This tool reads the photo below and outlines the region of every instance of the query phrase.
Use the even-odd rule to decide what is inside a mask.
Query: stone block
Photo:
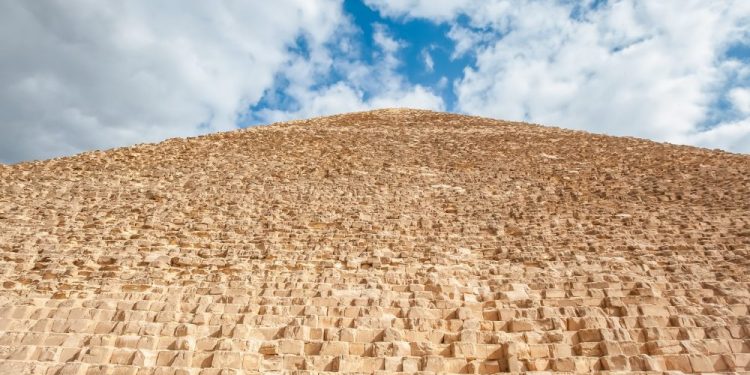
[[[526,367],[528,371],[547,371],[550,367],[550,360],[545,358],[538,358],[536,359],[531,359],[526,361]]]
[[[351,356],[346,355],[336,357],[337,362],[336,367],[338,372],[353,373],[362,371],[362,358]]]
[[[304,341],[284,339],[279,341],[278,349],[280,354],[284,355],[285,354],[300,355],[304,354]]]
[[[711,372],[715,371],[714,365],[714,361],[710,360],[712,359],[707,356],[701,355],[689,355],[689,360],[691,368],[692,366],[692,371],[697,372]]]
[[[453,342],[451,351],[453,357],[457,358],[474,359],[478,358],[478,352],[476,344],[472,343],[464,342]]]
[[[576,372],[576,366],[575,362],[573,358],[555,358],[550,361],[550,363],[552,370],[560,372]]]
[[[750,370],[750,353],[732,353],[734,354],[725,356],[725,361],[729,360],[733,363],[728,367],[733,368],[732,371],[739,370]]]
[[[665,362],[665,369],[669,371],[680,371],[688,373],[693,371],[690,359],[690,357],[686,355],[664,355],[663,358]]]
[[[405,357],[404,359],[403,357],[402,368],[403,372],[410,373],[415,373],[421,370],[420,369],[421,358],[417,357]]]
[[[630,371],[630,362],[627,356],[621,355],[609,355],[600,358],[600,362],[603,370],[612,371]]]
[[[243,367],[243,359],[242,354],[238,352],[222,351],[213,351],[213,358],[211,363],[211,367],[216,368],[238,369]]]
[[[535,359],[550,358],[550,350],[548,344],[532,344],[528,346],[531,359]]]
[[[333,341],[326,341],[322,343],[319,353],[321,355],[328,355],[332,356],[347,355],[349,354],[349,345],[347,342]]]
[[[135,349],[114,349],[110,358],[110,363],[114,364],[127,365],[131,364],[135,355]]]
[[[511,332],[520,332],[533,331],[536,327],[534,322],[530,320],[526,319],[514,319],[510,321],[510,328],[509,326]]]
[[[242,356],[242,368],[247,371],[259,371],[262,358],[261,354],[249,353],[244,353]]]
[[[422,371],[437,372],[445,372],[445,365],[444,358],[440,356],[430,355],[422,357]]]
[[[279,347],[279,343],[276,341],[264,341],[260,346],[258,352],[263,355],[278,355],[280,354]]]
[[[112,349],[105,347],[89,347],[85,352],[80,355],[80,360],[83,362],[93,364],[104,364],[108,363],[111,355]]]
[[[384,370],[389,373],[400,372],[402,371],[402,358],[400,357],[384,357]]]
[[[573,351],[571,346],[563,343],[564,344],[550,344],[550,353],[553,358],[565,358],[569,357],[573,355]]]
[[[382,341],[387,342],[399,341],[403,341],[403,333],[400,331],[396,329],[392,328],[386,328],[383,332],[383,334]]]

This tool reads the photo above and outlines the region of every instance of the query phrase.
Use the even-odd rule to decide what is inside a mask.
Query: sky
[[[520,121],[750,154],[750,0],[611,0],[353,0],[195,1],[1,0],[0,5],[0,163],[15,163],[272,123],[278,121],[388,107],[421,108]]]

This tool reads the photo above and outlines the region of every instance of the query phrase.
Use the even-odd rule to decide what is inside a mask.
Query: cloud
[[[380,11],[383,16],[390,17],[424,18],[431,19],[441,22],[452,20],[459,12],[463,12],[469,7],[481,3],[481,1],[467,0],[364,0],[365,4]]]
[[[750,2],[742,0],[709,2],[676,0],[600,2],[473,0],[365,0],[385,16],[399,19],[422,18],[451,25],[446,36],[456,42],[450,58],[473,61],[456,75],[435,66],[431,46],[415,59],[402,60],[411,41],[398,38],[383,22],[372,25],[373,34],[365,34],[343,10],[342,0],[285,0],[255,3],[224,1],[211,2],[151,1],[106,2],[45,0],[0,2],[0,163],[30,160],[236,128],[238,122],[248,124],[383,107],[404,106],[444,110],[446,101],[433,90],[453,89],[451,110],[500,118],[522,120],[619,135],[626,135],[747,152],[750,116],[750,63],[727,52],[750,38]],[[403,63],[421,64],[441,79],[430,87],[414,84],[403,73]],[[372,51],[362,40],[371,37]]]
[[[741,113],[746,115],[750,115],[750,88],[742,88],[738,87],[729,91],[728,95],[731,102],[734,108]]]
[[[476,49],[481,45],[488,42],[497,37],[491,33],[472,30],[471,28],[462,26],[459,24],[452,24],[447,36],[456,43],[452,53],[451,58],[456,59],[461,57]]]
[[[432,57],[428,49],[423,49],[421,53],[423,60],[425,68],[428,72],[432,72],[434,69],[434,62]]]
[[[452,56],[472,55],[474,62],[454,84],[458,111],[507,119],[522,120],[617,135],[639,136],[656,140],[725,148],[735,151],[747,151],[747,90],[736,86],[743,81],[737,78],[746,74],[748,64],[725,54],[734,44],[746,42],[750,32],[750,3],[746,1],[621,1],[609,3],[549,1],[477,1],[437,2],[422,0],[367,0],[368,4],[389,17],[425,18],[438,23],[447,22],[452,25],[448,35],[456,44]],[[727,97],[741,117],[711,119],[722,97]]]
[[[734,122],[725,122],[706,130],[688,135],[681,143],[691,144],[709,148],[716,148],[750,154],[750,119],[746,119]]]
[[[259,111],[258,116],[263,122],[275,122],[348,112],[361,111],[377,108],[394,108],[399,107],[444,110],[443,100],[428,89],[418,85],[412,87],[396,88],[395,90],[383,92],[365,99],[365,93],[352,85],[345,82],[337,82],[317,90],[303,90],[292,97],[300,104],[297,110],[266,108]]]
[[[234,128],[236,117],[261,98],[283,66],[298,55],[289,48],[304,40],[309,50],[321,50],[335,38],[335,33],[347,23],[340,1],[281,0],[270,2],[214,2],[152,1],[100,2],[79,0],[63,1],[0,1],[0,161],[5,162],[52,157],[91,149],[111,147]]]
[[[402,107],[445,110],[444,100],[430,89],[420,85],[413,85],[402,75],[396,71],[402,63],[398,56],[399,51],[405,46],[405,42],[393,37],[385,25],[375,23],[372,37],[375,45],[371,64],[356,54],[332,53],[326,59],[300,58],[281,71],[280,75],[286,86],[273,88],[270,93],[283,93],[287,103],[283,105],[271,105],[258,109],[254,114],[255,122],[272,122],[387,107]],[[349,37],[357,37],[355,33]],[[308,72],[300,75],[300,71]],[[331,80],[332,76],[339,78]]]
[[[393,57],[393,54],[403,47],[402,42],[397,41],[389,35],[387,29],[384,25],[380,24],[375,24],[374,27],[373,39],[376,45],[389,57]]]

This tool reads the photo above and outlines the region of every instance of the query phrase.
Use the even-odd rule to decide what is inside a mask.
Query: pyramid
[[[394,373],[615,372],[749,372],[750,365],[750,156],[718,151],[430,111],[390,109],[309,119],[42,161],[0,166],[0,374],[121,374]]]

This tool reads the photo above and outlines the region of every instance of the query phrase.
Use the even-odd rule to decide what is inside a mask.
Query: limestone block
[[[600,361],[601,365],[604,370],[613,371],[630,371],[630,362],[627,356],[621,355],[609,355],[601,358]]]
[[[456,318],[462,320],[475,319],[480,320],[484,318],[482,312],[481,307],[475,308],[461,307],[456,310]]]
[[[283,368],[283,357],[277,356],[266,356],[261,359],[260,372],[262,373],[266,373],[274,371],[281,371]],[[312,369],[317,369],[321,371],[328,371],[332,370],[331,365],[330,367],[331,359],[316,357],[317,360],[322,360],[323,364],[316,364]]]
[[[62,375],[81,375],[86,374],[89,366],[88,364],[80,363],[65,363],[55,374]]]
[[[526,366],[525,361],[520,360],[519,358],[515,356],[509,355],[506,359],[507,370],[512,373],[519,373],[527,370]]]
[[[71,362],[76,361],[79,357],[82,350],[78,348],[71,348],[63,347],[60,352],[59,358],[60,362]]]
[[[411,342],[410,345],[412,355],[422,357],[427,355],[436,354],[436,345],[430,342]]]
[[[395,357],[405,357],[411,355],[411,346],[409,342],[403,341],[397,341],[391,343],[392,350],[390,354]],[[352,344],[350,344],[350,353],[351,349]]]
[[[261,355],[253,353],[242,353],[242,368],[248,371],[257,371],[259,370],[262,357]]]
[[[552,357],[557,358],[566,358],[572,356],[572,347],[567,344],[551,344],[550,347],[550,353]]]
[[[110,363],[114,364],[129,365],[131,364],[135,355],[135,349],[114,349],[110,358]]]
[[[340,331],[340,341],[348,342],[353,343],[351,342],[356,342],[356,335],[357,331],[354,329],[349,328],[345,328]]]
[[[729,356],[729,361],[734,362],[728,367],[738,370],[746,370],[750,369],[750,353],[734,353],[733,355],[727,356],[724,357],[726,361]]]
[[[366,346],[370,344],[353,343],[349,343],[349,354],[353,356],[361,356],[365,355],[366,351],[368,350],[368,346]]]
[[[322,342],[306,342],[305,345],[305,354],[309,356],[312,355],[318,355],[320,352],[322,346]]]
[[[276,355],[280,354],[279,347],[279,343],[275,341],[266,341],[261,344],[258,352],[263,355]]]
[[[714,365],[714,361],[712,361],[709,357],[701,355],[689,355],[689,361],[691,368],[692,366],[692,371],[697,372],[711,372],[715,371]]]
[[[602,334],[600,329],[584,329],[577,331],[578,340],[581,342],[599,342],[603,340]]]
[[[151,350],[146,350],[140,349],[136,350],[133,358],[132,365],[136,366],[147,367],[157,366],[157,356],[161,353]]]
[[[216,368],[220,368],[235,369],[243,367],[243,359],[242,354],[238,352],[224,351],[214,351],[213,354],[213,358],[211,363],[211,367]]]
[[[402,368],[403,372],[412,373],[414,373],[420,371],[420,367],[421,359],[418,357],[405,357],[404,359],[403,357]]]
[[[363,364],[362,363],[362,359],[354,356],[343,355],[336,357],[337,364],[336,365],[337,371],[342,372],[358,372],[362,371]]]
[[[440,318],[433,310],[419,307],[415,307],[408,310],[407,317],[411,319],[435,319]]]
[[[292,355],[284,355],[282,361],[282,369],[290,371],[295,371],[305,369],[306,365],[306,358],[302,356]]]
[[[422,357],[422,366],[421,364],[422,371],[441,372],[445,371],[445,365],[444,358],[440,356],[429,355]]]
[[[550,347],[546,344],[530,344],[529,347],[529,352],[531,359],[535,359],[550,358]]]
[[[576,364],[573,358],[557,358],[550,361],[550,365],[552,370],[560,372],[576,372]]]
[[[543,358],[538,358],[536,359],[531,359],[526,361],[526,367],[528,371],[547,371],[550,367],[550,360]]]
[[[300,355],[304,354],[304,342],[297,340],[290,340],[287,339],[283,340],[279,340],[279,354],[285,354]]]
[[[382,341],[389,342],[398,341],[402,341],[403,339],[403,334],[399,330],[392,328],[386,328],[383,332],[383,336]]]
[[[673,340],[661,340],[657,341],[651,341],[646,343],[646,347],[648,351],[648,354],[653,355],[679,354],[684,352],[684,348],[679,341]]]
[[[402,358],[400,357],[384,357],[384,369],[385,371],[390,373],[397,372],[401,372],[402,370]]]
[[[520,332],[533,331],[536,327],[534,322],[530,320],[526,319],[514,319],[510,321],[510,332]]]
[[[361,372],[372,373],[376,371],[383,370],[385,365],[384,358],[375,358],[361,357]]]
[[[174,335],[178,337],[190,336],[194,336],[196,331],[195,326],[191,324],[181,324],[177,326],[175,330]]]
[[[476,344],[467,342],[453,342],[451,351],[454,358],[477,359],[479,355]]]
[[[686,372],[691,372],[693,371],[690,359],[690,357],[686,355],[665,355],[663,357],[665,362],[665,366],[666,370],[672,370]]]
[[[526,360],[531,359],[531,355],[530,350],[528,344],[521,342],[509,342],[505,348],[507,357],[513,357],[519,360]]]
[[[530,298],[528,293],[523,290],[515,290],[511,291],[506,291],[500,292],[500,298],[507,301],[512,302],[522,301]]]
[[[319,355],[328,355],[332,356],[347,355],[349,354],[349,344],[345,342],[335,341],[326,341],[321,344]]]
[[[644,354],[629,357],[629,363],[631,371],[664,371],[661,363],[654,358],[648,355]]]

